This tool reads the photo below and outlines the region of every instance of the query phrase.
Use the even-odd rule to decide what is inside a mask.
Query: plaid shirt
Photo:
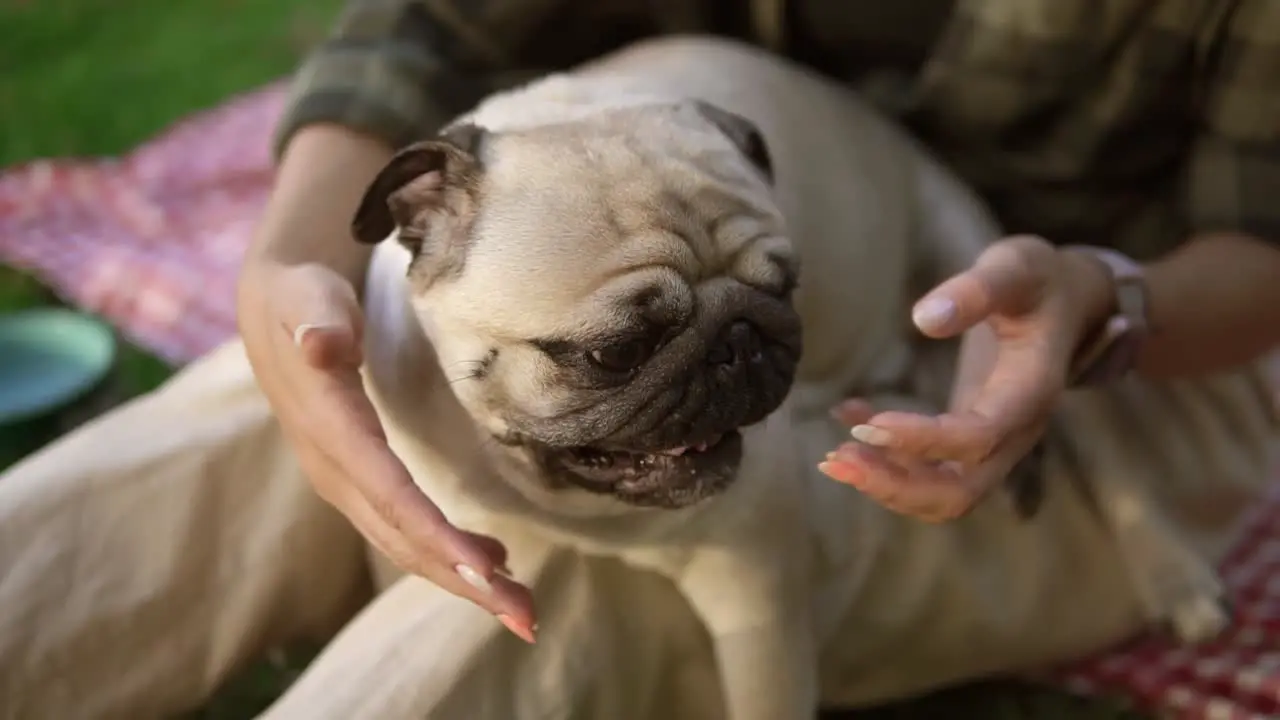
[[[984,197],[1010,232],[1035,232],[1058,242],[1112,245],[1143,259],[1165,250],[1197,231],[1242,231],[1280,241],[1280,0],[897,0],[893,3],[835,2],[828,0],[350,0],[331,37],[305,63],[294,80],[292,100],[278,136],[281,143],[297,128],[310,122],[335,122],[375,134],[398,146],[430,133],[489,93],[552,70],[562,69],[643,37],[661,33],[698,32],[732,36],[772,48],[835,78],[853,81],[869,67],[896,67],[911,77],[900,117]]]

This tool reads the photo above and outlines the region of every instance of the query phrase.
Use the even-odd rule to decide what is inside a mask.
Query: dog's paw
[[[1166,545],[1156,553],[1150,545],[1138,558],[1130,554],[1131,566],[1148,619],[1165,628],[1178,641],[1185,644],[1194,644],[1211,640],[1227,628],[1232,618],[1224,587],[1208,562],[1180,546]]]
[[[1206,642],[1216,637],[1230,626],[1232,618],[1230,607],[1225,598],[1199,595],[1189,597],[1173,606],[1168,612],[1167,629],[1176,640],[1184,644],[1196,644]]]
[[[1232,619],[1224,588],[1212,568],[1199,558],[1187,553],[1181,562],[1150,568],[1148,572],[1151,589],[1148,595],[1148,611],[1163,624],[1174,638],[1183,644],[1195,644],[1213,639],[1228,627]]]
[[[1232,619],[1224,588],[1212,564],[1180,539],[1143,497],[1127,485],[1113,485],[1099,498],[1144,614],[1151,624],[1164,628],[1181,643],[1194,644],[1212,639],[1228,627]]]

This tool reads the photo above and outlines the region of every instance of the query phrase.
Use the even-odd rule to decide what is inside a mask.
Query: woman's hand
[[[1083,334],[1106,314],[1110,305],[1110,279],[1104,266],[1081,254],[1059,251],[1040,238],[1018,235],[988,247],[970,270],[953,277],[929,293],[915,307],[913,318],[920,330],[931,337],[945,338],[969,331],[962,348],[957,389],[949,412],[936,416],[899,412],[880,412],[854,399],[835,409],[836,416],[851,425],[854,442],[846,443],[830,453],[819,469],[834,479],[851,484],[892,510],[934,522],[956,518],[966,513],[1033,448],[1065,386],[1070,362]]]
[[[534,608],[528,589],[503,575],[506,550],[496,539],[459,530],[420,490],[390,447],[360,378],[362,315],[353,279],[362,276],[369,253],[349,236],[349,221],[368,183],[390,156],[390,150],[374,140],[334,126],[311,126],[298,132],[288,146],[267,211],[242,272],[238,296],[238,326],[256,377],[316,493],[344,514],[367,540],[404,571],[418,575],[496,615],[514,634],[533,642]]]
[[[451,592],[471,600],[497,616],[515,633],[532,643],[533,608],[528,590],[502,575],[507,551],[497,539],[456,529],[414,483],[406,469],[388,447],[380,422],[362,386],[360,340],[362,315],[353,289],[342,277],[322,266],[267,266],[254,267],[256,289],[241,292],[241,333],[257,378],[316,493],[343,513],[376,548],[403,570],[425,578]]]

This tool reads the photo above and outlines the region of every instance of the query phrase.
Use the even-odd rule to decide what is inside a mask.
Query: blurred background
[[[186,117],[285,77],[309,46],[321,38],[342,0],[7,0],[0,4],[0,169],[14,171],[40,158],[119,157]],[[48,309],[75,311],[74,306],[30,274],[0,263],[0,470],[101,411],[161,384],[178,365],[138,345],[110,324],[87,314],[88,323],[51,323]],[[1085,701],[1013,683],[993,683],[945,693],[913,703],[850,716],[860,718],[1134,718],[1110,703]],[[266,705],[303,668],[312,648],[281,649],[236,679],[209,706],[190,715],[205,718],[247,718]],[[0,195],[0,220],[24,210],[23,198]],[[5,402],[18,409],[5,416]]]
[[[49,2],[6,0],[0,4],[0,168],[10,168],[41,158],[115,156],[126,152],[190,114],[287,75],[307,48],[321,38],[342,0],[56,0]],[[91,415],[116,402],[156,386],[171,373],[170,365],[121,337],[108,375],[63,412],[50,414],[30,405],[41,399],[51,404],[65,400],[57,390],[84,383],[65,382],[34,401],[30,385],[22,387],[24,404],[21,422],[0,424],[0,468],[8,464]],[[56,295],[29,274],[0,263],[0,317],[11,323],[17,310],[61,305]],[[0,377],[0,398],[12,399],[13,390]],[[10,366],[10,383],[17,371]]]

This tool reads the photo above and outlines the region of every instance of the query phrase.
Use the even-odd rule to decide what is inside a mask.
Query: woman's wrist
[[[1061,262],[1061,277],[1069,305],[1071,342],[1070,347],[1076,352],[1098,333],[1108,320],[1116,311],[1115,287],[1111,271],[1101,260],[1087,253],[1069,249],[1062,249],[1058,251]]]

